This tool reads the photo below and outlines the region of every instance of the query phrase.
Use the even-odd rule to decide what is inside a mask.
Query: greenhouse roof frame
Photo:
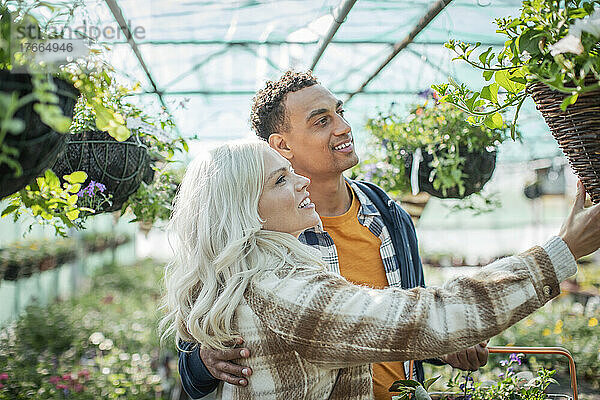
[[[114,50],[109,61],[124,78],[142,84],[133,99],[148,108],[159,105],[171,112],[183,136],[207,140],[239,138],[251,135],[248,119],[253,95],[267,80],[279,78],[287,69],[302,70],[312,68],[316,77],[335,94],[351,102],[345,106],[359,146],[366,141],[365,121],[393,104],[405,106],[419,100],[419,94],[430,91],[431,84],[447,82],[449,77],[456,81],[475,85],[483,81],[477,72],[458,62],[451,62],[453,55],[444,46],[448,39],[482,43],[482,47],[503,47],[504,39],[495,33],[494,18],[520,14],[521,0],[227,0],[217,1],[171,0],[81,0],[98,12],[101,23],[117,23],[130,32],[138,26],[143,26],[148,35],[130,40],[99,40]],[[548,133],[540,127],[526,129],[538,136]],[[522,121],[528,122],[527,106]],[[106,9],[103,15],[100,4]]]

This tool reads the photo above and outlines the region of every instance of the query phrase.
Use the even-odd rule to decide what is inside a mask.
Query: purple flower
[[[511,362],[517,362],[520,366],[522,363],[520,355],[519,355],[515,353],[511,353],[509,357]]]
[[[501,366],[505,366],[508,365],[509,361],[507,360],[501,360],[500,363]]]
[[[434,96],[434,92],[432,89],[428,88],[428,89],[422,91],[418,93],[418,96],[426,99],[431,98]]]
[[[514,372],[514,371],[513,367],[508,367],[507,369],[507,373],[509,373],[509,374]]]
[[[500,378],[504,378],[504,373],[501,373],[497,376]]]
[[[463,391],[465,390],[465,385],[464,383],[459,385],[459,389]]]
[[[91,180],[89,184],[84,188],[82,189],[77,193],[78,197],[84,197],[82,196],[86,195],[89,197],[93,197],[95,193],[95,191],[96,187],[99,191],[99,192],[103,192],[106,190],[106,186],[104,184]]]

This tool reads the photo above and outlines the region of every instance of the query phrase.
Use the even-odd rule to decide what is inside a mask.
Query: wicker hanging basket
[[[593,203],[600,203],[600,90],[580,94],[576,102],[568,107],[565,111],[561,110],[560,106],[564,98],[569,95],[551,89],[544,84],[536,83],[528,87],[537,108],[542,114],[554,137],[558,142],[559,146],[568,159],[573,170],[585,187],[587,192],[591,197]],[[596,80],[591,80],[588,84],[593,84]]]
[[[96,213],[109,212],[120,210],[129,196],[136,192],[142,182],[151,183],[154,175],[147,147],[137,135],[133,135],[127,140],[123,142],[118,142],[107,133],[99,131],[88,131],[71,135],[68,141],[67,148],[59,158],[52,169],[59,178],[75,171],[83,171],[87,173],[88,179],[81,187],[87,186],[92,180],[106,186],[107,193],[111,195],[111,204],[106,204],[100,209],[96,210]]]
[[[0,164],[0,199],[18,191],[24,187],[34,178],[38,176],[47,168],[53,165],[59,155],[64,149],[66,145],[67,135],[56,132],[42,122],[38,114],[34,110],[34,102],[30,102],[16,112],[15,117],[23,121],[25,128],[19,135],[12,135],[8,132],[3,142],[10,147],[18,149],[19,153],[17,160],[21,165],[23,172],[20,176],[15,176],[15,171],[6,164]],[[33,88],[30,75],[13,73],[5,70],[0,70],[0,91],[7,93],[17,92],[22,97],[32,92]],[[53,80],[57,88],[56,94],[59,99],[59,105],[65,116],[72,117],[75,104],[79,93],[71,84],[59,79]]]
[[[464,148],[460,148],[459,152],[465,159],[463,171],[466,176],[464,180],[465,191],[461,196],[458,187],[447,188],[445,195],[441,189],[434,189],[433,180],[429,180],[433,169],[430,164],[433,159],[433,154],[429,153],[422,153],[423,159],[419,164],[418,174],[420,191],[426,192],[435,197],[442,198],[449,198],[462,199],[474,193],[480,192],[485,184],[491,179],[496,165],[496,151],[484,149],[480,151],[469,152]],[[413,153],[407,152],[403,155],[406,175],[410,179],[412,168]]]

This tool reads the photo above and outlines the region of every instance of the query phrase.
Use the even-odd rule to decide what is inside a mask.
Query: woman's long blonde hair
[[[264,177],[264,152],[269,151],[267,143],[260,141],[223,144],[211,151],[208,157],[197,158],[188,167],[174,202],[174,206],[169,226],[169,233],[175,236],[173,241],[174,259],[166,266],[165,279],[166,292],[163,305],[168,314],[159,322],[163,340],[175,332],[176,345],[181,340],[199,343],[205,347],[219,349],[231,347],[235,338],[240,336],[232,328],[234,314],[252,278],[261,271],[279,268],[286,265],[312,265],[324,268],[323,261],[311,248],[300,243],[292,234],[262,230],[262,221],[258,211],[258,202],[263,189]]]

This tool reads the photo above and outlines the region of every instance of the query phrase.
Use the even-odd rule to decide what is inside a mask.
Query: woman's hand
[[[577,193],[575,203],[571,212],[561,229],[559,235],[567,245],[576,260],[597,250],[600,246],[600,204],[588,208],[584,208],[586,197],[585,189],[581,181],[578,182]]]
[[[200,350],[200,356],[206,367],[213,377],[234,385],[245,386],[249,383],[245,377],[249,377],[252,373],[251,368],[242,366],[229,361],[241,358],[248,358],[251,352],[246,348],[238,348],[223,350],[212,350],[204,348]],[[243,344],[243,339],[238,339],[237,344]]]

